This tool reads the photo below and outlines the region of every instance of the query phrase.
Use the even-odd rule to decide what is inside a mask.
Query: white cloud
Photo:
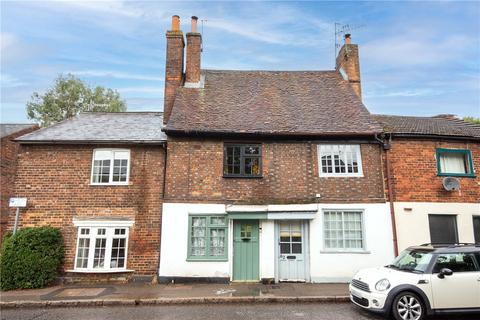
[[[26,85],[26,83],[17,78],[12,76],[8,74],[0,74],[0,85],[2,89],[5,88],[11,88],[18,87]]]
[[[156,94],[163,95],[164,93],[164,88],[162,84],[161,86],[155,87],[129,87],[117,88],[117,92],[118,91],[123,94],[128,93],[139,93],[152,94]]]
[[[67,72],[78,76],[93,77],[102,77],[107,78],[126,79],[135,80],[152,81],[164,81],[164,77],[156,76],[150,76],[148,75],[131,73],[118,71],[98,70],[80,70],[74,71]]]
[[[437,37],[413,30],[407,30],[407,31],[401,35],[379,39],[366,43],[362,48],[362,55],[367,61],[378,64],[385,64],[397,67],[424,65],[435,65],[461,58],[472,46],[472,42],[470,38],[465,35],[451,34],[444,37]]]

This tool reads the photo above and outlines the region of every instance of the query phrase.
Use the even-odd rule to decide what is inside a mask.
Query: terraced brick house
[[[78,281],[127,280],[134,277],[151,279],[158,269],[161,215],[164,178],[166,136],[161,130],[163,119],[162,113],[122,113],[82,113],[75,117],[17,138],[20,148],[14,195],[27,198],[27,208],[21,210],[20,227],[50,225],[60,228],[64,238],[65,248],[64,281]],[[13,225],[14,215],[10,213],[9,228]]]
[[[358,269],[388,264],[399,250],[410,245],[429,242],[479,242],[480,181],[476,174],[480,165],[480,127],[448,116],[418,117],[371,115],[362,102],[359,51],[348,34],[337,58],[335,71],[246,71],[201,69],[202,35],[196,31],[197,18],[192,16],[192,30],[183,36],[178,16],[173,16],[171,29],[167,34],[164,112],[86,113],[15,139],[19,146],[16,177],[12,195],[28,198],[28,206],[21,211],[20,227],[50,224],[60,228],[65,239],[66,253],[63,277],[69,281],[148,279],[158,275],[160,282],[203,281],[217,282],[250,281],[347,282]],[[14,216],[10,210],[8,226],[12,228]]]
[[[337,70],[321,71],[257,71],[205,70],[200,68],[202,37],[196,30],[196,18],[192,17],[192,31],[186,34],[186,54],[184,54],[184,38],[177,17],[173,16],[172,29],[167,32],[166,78],[164,132],[168,135],[166,181],[162,214],[162,236],[159,275],[162,282],[192,280],[221,281],[289,281],[326,282],[347,281],[357,269],[387,263],[394,255],[389,205],[386,201],[382,163],[382,146],[376,138],[382,133],[382,128],[362,103],[358,48],[348,37],[337,59]]]
[[[385,153],[391,172],[391,196],[395,217],[399,250],[423,243],[480,243],[480,179],[477,174],[480,167],[480,126],[465,122],[451,115],[441,115],[434,117],[418,117],[375,115],[376,120],[383,125],[390,147]]]

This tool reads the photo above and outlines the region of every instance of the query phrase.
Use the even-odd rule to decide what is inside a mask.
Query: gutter
[[[165,145],[167,140],[154,140],[150,141],[140,140],[41,140],[37,141],[16,139],[12,141],[20,144],[29,145],[87,145],[91,144],[122,145],[130,145],[134,144],[145,145]]]
[[[167,129],[163,128],[162,131],[171,136],[194,136],[223,138],[227,137],[240,138],[248,138],[257,139],[261,138],[270,139],[304,139],[321,138],[319,139],[332,138],[342,139],[349,138],[368,138],[380,133],[380,131],[376,132],[375,131],[367,132],[329,132],[321,133],[299,132],[247,132],[212,131],[188,131],[176,129]]]
[[[389,136],[388,142],[385,142],[386,138],[384,136],[384,140],[380,139],[376,134],[375,139],[380,142],[385,153],[385,160],[387,180],[387,188],[390,210],[391,221],[392,233],[392,237],[394,253],[395,257],[398,256],[398,244],[396,223],[394,203],[394,187],[392,181],[393,179],[391,171],[391,167],[389,157],[388,158],[390,148],[391,148],[392,135]]]

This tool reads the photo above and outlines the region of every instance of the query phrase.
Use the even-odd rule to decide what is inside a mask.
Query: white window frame
[[[324,253],[371,253],[367,249],[366,237],[365,230],[365,213],[363,209],[353,209],[350,208],[346,209],[322,209],[322,216],[321,220],[322,226],[322,248]],[[342,212],[342,232],[345,228],[344,225],[343,213],[348,212],[353,212],[360,213],[361,221],[362,243],[362,248],[327,248],[325,244],[326,240],[325,233],[325,212]],[[345,241],[345,238],[342,239]]]
[[[361,148],[360,144],[317,144],[317,159],[319,175],[321,177],[363,177],[363,169],[361,152]],[[357,160],[358,172],[356,173],[351,173],[347,172],[343,173],[324,173],[322,169],[322,155],[329,155],[321,149],[325,146],[337,146],[340,148],[351,148],[355,151]],[[334,153],[329,153],[332,157],[332,168],[334,168]],[[347,164],[346,158],[343,158],[343,160],[346,166]],[[346,157],[346,152],[344,152],[344,157]]]
[[[129,181],[131,157],[129,149],[111,148],[98,148],[93,150],[91,168],[91,175],[90,184],[93,185],[128,185]],[[110,163],[109,182],[94,182],[94,170],[95,154],[98,152],[111,152],[110,159]],[[122,182],[113,182],[113,170],[114,166],[115,152],[127,152],[128,155],[127,160],[128,161],[127,166],[126,181]]]
[[[75,220],[74,221],[74,225],[77,229],[77,239],[74,264],[74,269],[70,270],[75,272],[96,273],[107,273],[133,271],[127,269],[128,257],[128,251],[129,229],[133,225],[133,221],[128,220],[120,221]],[[113,238],[125,238],[125,258],[124,266],[120,268],[112,268],[110,267]],[[95,249],[95,244],[96,242],[98,229],[106,229],[105,235],[100,236],[97,238],[107,238],[105,249],[104,266],[103,268],[93,268]],[[90,238],[88,257],[87,268],[81,268],[77,267],[78,249],[80,238]],[[125,235],[114,235],[115,229],[125,229]],[[81,229],[89,229],[89,236],[81,235],[81,234]]]

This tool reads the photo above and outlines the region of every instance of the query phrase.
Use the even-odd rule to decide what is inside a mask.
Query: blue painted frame
[[[476,177],[475,174],[473,164],[472,154],[470,150],[466,149],[455,149],[437,148],[436,151],[437,171],[437,175],[440,176],[466,177]],[[441,172],[440,161],[439,162],[440,156],[440,155],[444,153],[459,153],[464,155],[468,162],[468,164],[469,172],[464,174],[458,173],[451,173]]]

